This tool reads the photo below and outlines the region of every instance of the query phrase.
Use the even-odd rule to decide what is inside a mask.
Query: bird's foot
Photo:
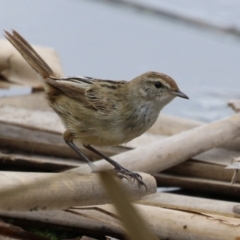
[[[132,180],[133,178],[133,182],[137,181],[140,186],[141,186],[141,185],[145,187],[147,191],[147,187],[146,184],[142,180],[142,176],[137,173],[133,172],[130,171],[126,169],[121,166],[117,166],[119,167],[115,167],[114,169],[118,175],[119,175],[124,178],[126,178],[129,182],[131,178]]]

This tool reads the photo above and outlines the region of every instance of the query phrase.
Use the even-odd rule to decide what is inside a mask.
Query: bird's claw
[[[141,187],[142,184],[147,190],[147,188],[146,184],[142,181],[142,176],[140,174],[133,172],[130,171],[122,167],[120,168],[115,168],[115,172],[116,171],[118,175],[119,173],[121,177],[126,178],[129,182],[131,178],[132,180],[133,178],[133,182],[135,182],[135,179]]]

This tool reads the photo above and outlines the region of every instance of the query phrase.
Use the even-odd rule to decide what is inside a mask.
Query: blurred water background
[[[0,31],[14,29],[18,31],[29,41],[36,44],[55,48],[59,54],[66,75],[70,76],[79,75],[118,80],[123,79],[129,80],[146,71],[152,70],[166,73],[175,79],[183,92],[189,96],[191,100],[176,99],[162,111],[165,113],[207,121],[212,121],[232,114],[232,110],[227,107],[227,100],[234,98],[240,98],[240,1],[228,0],[127,0],[120,1],[94,0],[50,0],[46,1],[36,0],[0,0]]]

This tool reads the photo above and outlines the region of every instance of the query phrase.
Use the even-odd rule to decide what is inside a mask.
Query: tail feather
[[[44,78],[47,78],[51,76],[54,77],[56,77],[56,75],[53,71],[49,66],[40,56],[32,47],[20,34],[13,30],[12,34],[8,33],[10,32],[5,31],[5,36],[13,45],[20,53],[26,61],[30,64],[32,68]]]

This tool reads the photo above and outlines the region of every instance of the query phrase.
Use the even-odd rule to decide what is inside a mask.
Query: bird
[[[111,146],[126,143],[146,132],[156,121],[161,110],[176,97],[189,99],[187,95],[182,92],[175,81],[169,76],[163,73],[151,71],[142,74],[129,81],[118,81],[79,76],[73,77],[68,77],[58,76],[33,48],[17,31],[13,30],[12,33],[5,31],[5,36],[12,44],[35,71],[40,75],[49,105],[59,116],[65,126],[66,130],[62,135],[67,145],[73,149],[89,166],[93,172],[97,172],[97,168],[88,157],[87,158],[74,143],[75,139],[79,140],[84,147],[100,156],[114,166],[115,171],[121,176],[135,180],[141,185],[145,185],[140,174],[128,170],[115,161],[98,150],[94,146]]]

